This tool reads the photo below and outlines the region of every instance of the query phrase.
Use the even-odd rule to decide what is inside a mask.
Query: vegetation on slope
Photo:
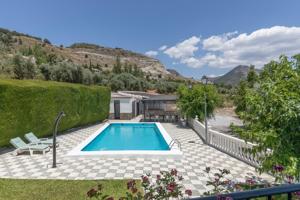
[[[66,113],[66,117],[63,119],[59,129],[60,131],[87,124],[101,121],[107,118],[109,110],[110,96],[110,91],[108,88],[99,86],[85,86],[77,84],[62,83],[41,81],[0,80],[0,146],[8,145],[10,139],[18,136],[23,137],[25,133],[33,132],[40,137],[48,135],[52,133],[54,121],[57,114],[62,110]]]
[[[113,49],[85,43],[75,43],[69,48],[52,46],[50,41],[46,39],[42,40],[37,40],[33,37],[24,37],[24,35],[14,34],[12,32],[0,30],[0,77],[19,79],[32,79],[49,80],[63,82],[80,83],[89,85],[93,84],[107,86],[112,88],[112,90],[142,90],[155,89],[163,93],[171,93],[175,92],[179,84],[192,81],[181,77],[167,76],[161,64],[157,60],[135,53],[117,48]],[[149,71],[144,71],[146,65]]]

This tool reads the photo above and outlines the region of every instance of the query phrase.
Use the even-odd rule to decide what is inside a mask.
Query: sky
[[[198,79],[203,75],[216,76],[224,74],[237,65],[248,65],[252,64],[259,68],[269,61],[277,58],[282,54],[290,56],[300,52],[300,0],[294,0],[153,0],[40,0],[1,0],[0,7],[0,27],[6,28],[48,39],[54,44],[67,46],[76,42],[88,42],[110,47],[119,47],[141,53],[159,59],[168,68],[174,69],[186,76]]]

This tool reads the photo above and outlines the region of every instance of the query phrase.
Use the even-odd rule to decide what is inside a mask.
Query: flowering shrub
[[[156,175],[153,181],[151,181],[151,174],[143,175],[141,179],[143,191],[139,191],[135,180],[131,180],[127,182],[127,186],[128,192],[126,192],[126,196],[120,198],[119,200],[167,200],[171,198],[175,198],[180,199],[187,198],[192,195],[192,191],[187,189],[183,193],[183,187],[180,183],[183,179],[183,177],[179,175],[176,169],[173,169],[169,172],[165,171],[161,171],[160,174]],[[101,200],[114,200],[113,198],[103,194],[102,191],[102,185],[98,185],[98,187],[90,189],[87,193],[88,198],[95,198]]]
[[[230,171],[226,169],[216,169],[219,171],[216,173],[212,173],[211,169],[212,168],[208,167],[203,171],[207,173],[210,180],[208,180],[206,186],[212,186],[212,190],[208,191],[203,194],[204,196],[217,195],[217,200],[232,200],[232,197],[226,195],[227,193],[241,191],[271,187],[276,186],[280,184],[290,184],[294,183],[295,178],[287,173],[285,172],[285,168],[281,165],[274,165],[272,172],[275,178],[275,183],[271,183],[265,180],[250,173],[246,174],[249,176],[245,177],[245,182],[236,182],[231,180],[226,176],[230,174]],[[300,191],[294,193],[294,196],[298,198],[295,199],[300,199]],[[278,199],[284,199],[287,197],[275,197]]]
[[[234,186],[232,181],[227,178],[226,179],[226,175],[230,174],[230,171],[226,169],[216,169],[220,172],[211,174],[211,169],[210,167],[206,167],[206,168],[204,171],[208,176],[210,180],[205,184],[208,186],[212,186],[213,188],[213,189],[204,193],[204,195],[213,195],[226,193],[233,192],[234,190]]]
[[[108,195],[102,193],[102,190],[103,188],[101,184],[98,184],[97,187],[91,188],[87,193],[87,197],[91,198],[95,198],[101,200],[113,200],[113,197],[111,197]]]
[[[178,175],[178,173],[176,169],[172,169],[171,172],[166,172],[164,171],[160,172],[160,174],[156,176],[156,179],[154,183],[151,183],[149,179],[150,179],[150,175],[142,176],[142,186],[144,189],[145,194],[144,195],[144,199],[150,200],[151,199],[161,199],[178,198],[182,198],[186,195],[189,196],[193,195],[191,190],[185,190],[184,194],[182,191],[183,187],[181,184],[177,183],[183,180],[182,176]]]

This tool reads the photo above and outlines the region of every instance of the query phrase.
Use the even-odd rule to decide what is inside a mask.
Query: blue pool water
[[[107,127],[87,145],[81,151],[101,151],[124,150],[169,150],[169,147],[155,123],[112,123]]]

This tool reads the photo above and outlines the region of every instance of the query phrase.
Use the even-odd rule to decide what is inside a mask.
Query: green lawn
[[[103,191],[107,194],[112,196],[118,198],[126,193],[127,189],[127,180],[101,180],[97,181],[73,180],[39,180],[17,179],[0,179],[0,200],[64,200],[81,200],[88,199],[86,196],[86,192],[93,187],[100,183],[103,185]]]

